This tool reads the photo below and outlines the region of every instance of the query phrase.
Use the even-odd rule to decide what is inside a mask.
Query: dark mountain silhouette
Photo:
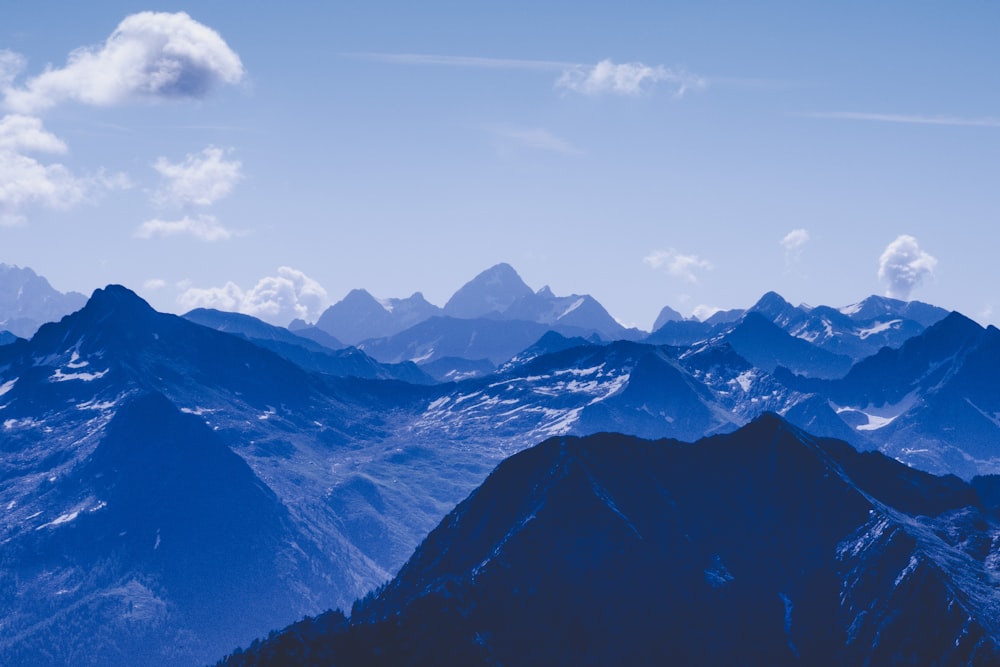
[[[673,441],[643,441],[614,434],[554,439],[509,458],[435,529],[388,585],[355,605],[349,620],[336,613],[298,624],[224,661],[225,666],[331,664],[344,665],[507,664],[528,665],[685,664],[718,665],[992,664],[1000,659],[1000,618],[993,602],[998,592],[989,548],[998,518],[981,503],[974,488],[952,477],[938,478],[909,469],[878,454],[859,454],[843,442],[812,438],[772,414],[738,431],[689,445]]]

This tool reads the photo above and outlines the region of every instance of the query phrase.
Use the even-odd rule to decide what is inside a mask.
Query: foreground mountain
[[[454,476],[445,464],[419,477],[432,487],[417,507],[408,482],[380,496],[358,470],[358,459],[373,460],[396,428],[394,413],[425,401],[418,388],[396,382],[375,383],[314,374],[246,340],[155,311],[124,287],[111,286],[96,292],[83,309],[57,323],[45,324],[33,338],[0,347],[0,489],[1,597],[0,664],[191,665],[288,619],[348,600],[386,578],[424,529],[444,512],[434,504],[434,475]],[[379,443],[363,454],[358,443]]]
[[[44,277],[39,276],[31,269],[0,263],[0,331],[6,330],[19,337],[27,338],[34,334],[40,325],[46,322],[55,321],[83,306],[87,297],[76,292],[62,293],[54,289]]]
[[[300,623],[227,659],[224,665],[625,664],[993,664],[1000,659],[1000,614],[996,611],[998,517],[984,506],[971,485],[914,471],[877,454],[859,454],[843,442],[814,439],[771,414],[737,432],[689,445],[671,441],[648,442],[609,433],[582,439],[558,438],[509,458],[437,527],[388,586],[355,605],[349,621],[336,613]]]

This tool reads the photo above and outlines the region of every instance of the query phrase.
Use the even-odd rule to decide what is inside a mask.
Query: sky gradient
[[[183,312],[197,305],[239,309],[283,325],[295,316],[310,318],[357,286],[381,297],[404,297],[417,290],[438,306],[473,275],[498,262],[510,262],[533,289],[549,285],[556,294],[591,293],[623,323],[648,329],[664,304],[688,314],[750,305],[766,291],[776,290],[792,302],[844,306],[874,293],[927,301],[993,324],[1000,320],[997,274],[1000,152],[1000,4],[902,2],[626,3],[607,8],[577,3],[349,3],[195,3],[102,2],[95,6],[45,0],[0,8],[0,261],[33,268],[62,290],[90,291],[109,283],[124,283],[164,311]]]

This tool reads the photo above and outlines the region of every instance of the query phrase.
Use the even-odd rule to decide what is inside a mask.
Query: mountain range
[[[202,664],[306,614],[350,605],[396,573],[424,537],[503,460],[548,439],[607,432],[690,441],[733,433],[769,413],[781,414],[780,432],[836,437],[861,450],[876,450],[933,473],[952,473],[969,480],[978,497],[964,504],[985,517],[990,478],[975,476],[1000,472],[993,445],[1000,436],[1000,393],[995,389],[998,331],[930,306],[872,297],[847,309],[793,307],[771,293],[752,308],[701,322],[672,319],[647,338],[608,341],[591,328],[550,325],[528,319],[504,319],[504,313],[529,298],[523,290],[506,290],[511,272],[501,269],[474,283],[484,296],[478,312],[464,296],[457,312],[482,314],[468,319],[442,312],[387,337],[344,348],[345,339],[302,322],[293,332],[243,315],[198,309],[180,317],[157,312],[124,286],[97,290],[81,310],[0,346],[0,545],[0,624],[0,664]],[[859,359],[853,357],[875,336],[892,341],[912,329],[914,335]],[[878,497],[861,467],[851,469],[853,484]],[[704,481],[713,465],[691,463],[691,479]],[[901,485],[924,484],[929,476],[908,470]],[[973,539],[986,544],[992,518]],[[968,484],[953,478],[944,487],[968,490]],[[689,340],[663,341],[687,328]],[[387,609],[403,610],[408,603],[396,598]],[[985,564],[994,547],[982,546]]]

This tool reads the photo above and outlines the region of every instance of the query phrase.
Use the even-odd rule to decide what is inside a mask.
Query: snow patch
[[[427,352],[422,355],[410,359],[414,364],[419,364],[429,359],[433,356],[434,352],[434,348],[432,346]]]
[[[79,353],[74,349],[70,361],[66,365],[67,368],[73,369],[77,369],[85,367],[89,365],[89,362],[85,361],[80,361]]]
[[[35,530],[41,530],[47,527],[54,527],[74,521],[79,515],[79,510],[62,514],[52,521],[38,526]]]
[[[744,393],[748,393],[750,390],[752,382],[755,378],[755,374],[752,369],[742,373],[735,378],[735,380],[740,386]]]
[[[561,319],[565,317],[580,307],[584,303],[585,299],[582,297],[575,301],[560,315],[555,319]]]
[[[860,302],[838,309],[843,314],[849,316],[856,314],[863,308],[865,302]]]
[[[56,369],[55,373],[49,378],[49,382],[58,382],[76,380],[87,382],[93,381],[102,378],[108,373],[107,369],[102,371],[91,373],[71,373],[67,374],[63,373],[62,369]]]
[[[857,331],[859,336],[863,340],[871,336],[891,329],[903,321],[899,319],[888,321],[883,323],[879,323],[867,329]]]
[[[0,396],[2,396],[9,392],[14,386],[19,378],[14,379],[6,382],[0,385]]]

